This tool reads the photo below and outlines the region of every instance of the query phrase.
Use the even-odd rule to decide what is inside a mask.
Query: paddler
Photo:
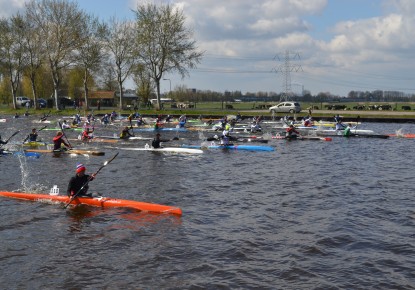
[[[37,140],[38,134],[36,128],[33,128],[31,132],[28,137],[29,142],[36,142]]]
[[[154,125],[154,129],[156,130],[160,129],[163,125],[159,119],[160,118],[157,118],[156,123]]]
[[[152,143],[152,147],[155,148],[161,148],[161,143],[163,142],[167,142],[171,140],[163,140],[159,137],[161,137],[160,133],[157,133],[155,138],[153,139]]]
[[[167,115],[166,120],[165,118],[165,122],[167,122],[167,123],[172,121],[172,116],[171,115]]]
[[[294,125],[291,124],[286,130],[286,134],[285,138],[288,139],[294,139],[298,137],[298,136],[296,135],[300,133],[295,129]]]
[[[186,123],[187,123],[187,119],[186,115],[181,115],[179,118],[179,128],[184,128]]]
[[[78,164],[76,168],[76,175],[71,178],[68,185],[67,191],[67,195],[70,197],[76,194],[78,195],[76,196],[86,196],[91,197],[100,196],[96,193],[94,193],[88,194],[87,192],[89,187],[88,184],[91,181],[95,178],[95,174],[89,175],[85,174],[86,168],[83,164]]]
[[[138,127],[139,126],[146,124],[146,123],[143,118],[142,116],[139,116],[136,123]]]
[[[94,128],[91,129],[91,131],[88,127],[84,127],[84,129],[81,136],[81,140],[84,141],[88,141],[93,138],[93,136],[89,134],[92,134],[94,130]]]
[[[345,137],[349,137],[351,134],[351,127],[352,127],[350,123],[349,123],[347,127],[344,129],[343,136]]]
[[[135,115],[135,113],[131,113],[128,117],[129,125],[130,123],[130,128],[134,128],[133,127],[132,121]]]
[[[229,143],[231,142],[230,141],[231,137],[228,130],[224,130],[222,133],[220,146],[221,145],[226,146],[233,145]]]
[[[133,136],[129,131],[129,129],[127,125],[121,132],[120,135],[120,139],[128,139],[128,138]]]
[[[4,148],[2,148],[2,145],[4,145],[8,143],[8,141],[3,141],[0,135],[0,154],[3,154]]]
[[[340,121],[336,123],[335,129],[339,131],[339,130],[343,130],[347,127],[342,123],[342,120],[340,120]]]
[[[5,145],[9,142],[7,141],[3,141],[0,135],[0,145]]]
[[[71,128],[71,127],[67,122],[65,119],[62,124],[62,129],[67,129]]]
[[[63,137],[63,134],[60,130],[53,139],[54,146],[53,150],[62,150],[62,144],[66,147],[70,149],[72,149],[71,145],[66,142],[62,137]]]

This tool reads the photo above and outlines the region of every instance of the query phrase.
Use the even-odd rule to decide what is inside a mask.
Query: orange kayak
[[[96,198],[86,197],[76,197],[71,203],[71,205],[76,205],[83,204],[96,207],[109,208],[130,208],[153,213],[160,213],[173,214],[181,216],[182,212],[180,208],[169,206],[164,205],[141,202],[131,200],[127,200],[103,197]],[[12,192],[8,192],[0,191],[0,196],[35,201],[41,201],[62,203],[67,204],[71,198],[67,196],[57,195],[42,194],[30,193]]]
[[[387,136],[394,137],[409,138],[415,138],[415,134],[403,134],[399,135],[395,134],[390,134]]]

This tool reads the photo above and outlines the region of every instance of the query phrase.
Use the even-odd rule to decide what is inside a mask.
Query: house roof
[[[91,92],[89,96],[89,99],[114,99],[115,95],[115,91],[93,91],[95,92]]]

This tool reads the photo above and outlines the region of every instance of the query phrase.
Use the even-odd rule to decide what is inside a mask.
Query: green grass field
[[[163,110],[157,110],[153,108],[139,108],[139,113],[146,115],[153,115],[164,114],[178,115],[185,114],[191,116],[214,116],[235,115],[239,112],[242,116],[253,116],[257,115],[270,116],[269,107],[277,104],[277,102],[273,103],[267,102],[201,102],[196,104],[193,108],[182,109],[176,108],[171,108],[169,104],[165,104]],[[396,111],[401,112],[399,118],[415,118],[410,114],[405,114],[405,112],[415,112],[415,103],[393,103],[389,102],[381,103],[354,103],[350,102],[338,103],[300,103],[303,111],[296,116],[300,117],[308,115],[308,108],[312,106],[312,115],[316,117],[325,117],[333,115],[335,111],[328,113],[318,112],[321,110],[327,110],[326,105],[345,105],[346,109],[341,111],[342,116],[356,116],[356,111],[348,113],[357,105],[382,105],[387,104],[391,106],[393,110],[384,111],[380,110],[372,111],[371,117],[376,118],[388,117],[389,118],[394,118],[394,116],[386,116],[387,112]],[[53,108],[47,108],[35,110],[34,108],[29,109],[29,114],[42,116],[50,112],[51,115],[73,115],[79,112],[81,115],[85,115],[93,111],[95,115],[102,115],[106,113],[110,113],[114,110],[123,115],[128,115],[134,111],[130,109],[120,110],[114,107],[102,107],[99,112],[96,107],[91,107],[90,110],[76,110],[72,108],[68,108],[63,110],[57,110]],[[0,115],[15,115],[15,114],[22,115],[26,112],[26,108],[13,109],[11,105],[3,105],[0,105]],[[402,110],[404,106],[409,106],[411,110]],[[283,116],[285,113],[279,113],[278,116]],[[367,111],[361,110],[362,115]]]

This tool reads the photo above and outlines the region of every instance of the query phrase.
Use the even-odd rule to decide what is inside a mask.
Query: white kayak
[[[111,139],[126,140],[153,140],[154,138],[149,137],[133,136],[130,137],[126,139],[122,139],[118,136],[95,136],[95,138],[107,139]]]
[[[202,154],[204,151],[200,149],[189,148],[173,147],[168,147],[154,148],[150,146],[144,146],[146,147],[138,148],[118,148],[123,150],[140,151],[144,151],[163,152],[184,153],[193,154]]]
[[[316,130],[312,132],[314,132],[319,136],[336,136],[343,135],[344,131],[345,130],[339,130],[330,129],[326,130]],[[353,129],[353,128],[349,131],[354,134],[367,135],[374,134],[376,133],[372,130],[362,129]]]

